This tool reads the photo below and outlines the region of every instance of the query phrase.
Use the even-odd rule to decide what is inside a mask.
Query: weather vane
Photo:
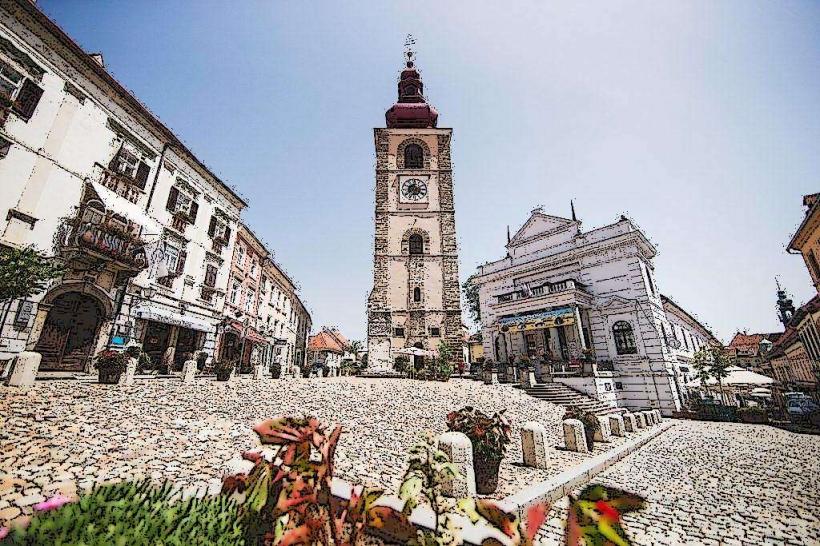
[[[411,64],[414,62],[415,56],[415,52],[412,46],[415,45],[415,40],[412,35],[413,34],[408,34],[406,38],[405,44],[405,56],[408,63]]]

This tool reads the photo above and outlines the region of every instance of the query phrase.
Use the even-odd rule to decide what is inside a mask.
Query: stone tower
[[[437,127],[438,112],[425,100],[421,75],[414,66],[413,53],[408,51],[406,64],[398,83],[398,101],[386,113],[386,128],[374,128],[376,156],[374,283],[368,302],[368,364],[371,371],[391,371],[397,350],[408,347],[436,350],[441,340],[450,344],[457,362],[462,360],[462,326],[450,146],[452,129]]]

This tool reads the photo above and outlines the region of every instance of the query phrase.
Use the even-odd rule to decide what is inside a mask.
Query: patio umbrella
[[[749,396],[764,398],[771,398],[772,394],[770,389],[762,387],[752,389]]]
[[[758,386],[773,384],[775,380],[767,376],[735,366],[727,368],[728,374],[721,382],[723,386]],[[697,387],[702,385],[700,379],[696,379],[687,383],[687,386]],[[709,378],[706,385],[713,386],[718,384],[717,380],[713,378]]]
[[[426,350],[415,347],[406,347],[396,351],[397,354],[402,354],[416,356],[428,356],[432,357],[437,355],[432,351]]]

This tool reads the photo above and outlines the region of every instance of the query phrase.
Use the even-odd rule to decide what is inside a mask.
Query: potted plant
[[[99,353],[96,358],[96,365],[99,376],[99,382],[103,384],[117,384],[121,376],[125,371],[126,367],[126,360],[129,356],[124,352],[120,352],[109,349]]]
[[[471,440],[473,453],[477,492],[481,494],[490,494],[497,490],[499,467],[507,446],[511,440],[511,428],[504,415],[505,409],[490,416],[470,406],[466,406],[460,410],[451,412],[447,415],[447,426],[450,431],[462,432]]]
[[[234,370],[236,365],[236,361],[230,360],[223,360],[218,362],[214,366],[214,372],[215,372],[217,381],[228,381],[230,378]]]
[[[272,378],[277,379],[281,377],[282,368],[280,362],[275,361],[270,364],[270,372]]]
[[[573,419],[579,420],[583,423],[586,443],[589,451],[592,451],[594,444],[594,436],[596,432],[600,430],[600,422],[596,414],[586,411],[574,406],[569,406],[566,411],[563,418],[564,420]]]

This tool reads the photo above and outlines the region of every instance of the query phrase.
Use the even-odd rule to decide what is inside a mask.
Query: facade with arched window
[[[505,258],[479,266],[476,279],[479,286],[482,336],[485,353],[506,364],[526,357],[538,364],[539,380],[561,382],[609,406],[637,409],[657,408],[667,415],[680,408],[686,386],[673,344],[663,333],[670,325],[659,290],[652,260],[656,252],[651,242],[631,221],[623,217],[615,223],[585,232],[573,210],[570,218],[545,214],[539,207],[510,239],[505,249]]]

